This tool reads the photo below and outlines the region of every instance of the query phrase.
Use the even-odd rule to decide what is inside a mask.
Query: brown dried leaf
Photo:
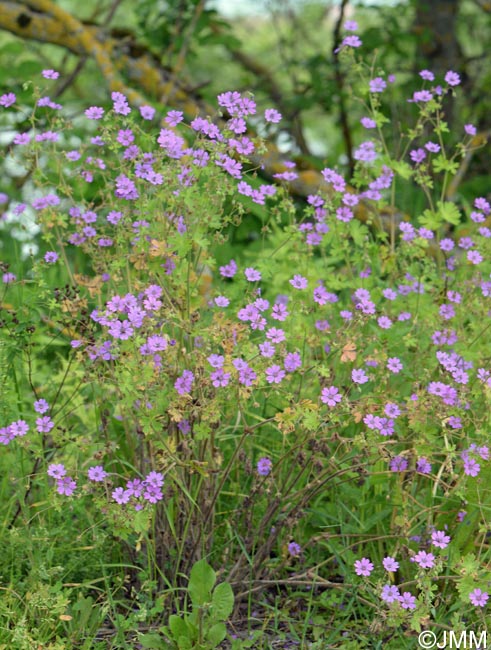
[[[348,341],[342,350],[341,358],[341,362],[354,362],[357,356],[356,351],[357,350],[356,345],[353,341]]]
[[[157,257],[167,255],[168,251],[167,243],[164,241],[160,241],[155,239],[151,239],[149,249],[149,253],[151,257]]]

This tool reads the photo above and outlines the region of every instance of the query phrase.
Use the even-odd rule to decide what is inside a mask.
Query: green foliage
[[[406,104],[406,83],[390,85],[382,96],[367,89],[374,74],[385,76],[385,63],[411,46],[411,36],[392,47],[378,26],[367,33],[385,52],[375,62],[359,60],[345,47],[336,60],[345,83],[342,97],[361,92],[352,120],[367,112],[375,122],[373,161],[358,156],[350,186],[335,190],[332,169],[323,169],[326,182],[307,202],[293,201],[286,187],[267,186],[259,168],[231,146],[237,135],[217,112],[200,133],[185,121],[160,135],[136,110],[121,115],[104,99],[105,113],[98,123],[32,106],[26,99],[33,88],[35,101],[48,92],[39,81],[20,92],[12,109],[5,107],[5,124],[36,136],[52,129],[60,133],[58,143],[39,139],[8,148],[7,169],[23,168],[35,194],[13,182],[8,217],[1,223],[4,251],[0,322],[1,516],[0,648],[97,648],[101,646],[212,650],[224,643],[235,605],[247,607],[248,621],[232,648],[267,648],[273,638],[307,647],[405,647],[425,626],[476,625],[486,620],[471,598],[490,583],[488,532],[491,472],[487,435],[490,425],[489,346],[490,242],[484,193],[480,216],[474,214],[476,194],[456,195],[449,191],[475,146],[468,133],[458,145],[444,113],[453,88],[446,86],[428,102]],[[189,46],[194,57],[211,42],[235,47],[234,40],[215,34],[216,18],[193,1],[180,16],[172,3],[143,3],[135,8],[142,35],[152,47],[166,47],[172,62]],[[322,84],[313,73],[329,76],[328,62],[310,49],[302,59],[295,26],[280,20],[285,32],[285,55],[298,76],[282,80],[285,89],[305,88],[305,103],[312,108],[321,100]],[[27,257],[16,236],[36,223],[40,250]],[[401,134],[390,117],[403,96],[404,116]],[[398,585],[407,598],[381,599],[384,588]],[[287,123],[301,106],[298,98],[284,100]],[[58,203],[33,208],[34,200],[56,192]],[[397,31],[408,17],[393,11],[388,26]],[[165,146],[161,139],[182,138],[183,152]],[[129,131],[140,149],[132,153],[121,141]],[[311,5],[300,20],[318,18],[321,5]],[[332,77],[324,83],[334,107],[336,84]],[[261,26],[261,48],[269,48],[268,23]],[[270,128],[258,109],[253,119],[266,134]],[[47,426],[35,402],[47,400]],[[31,221],[19,208],[21,197],[35,216]],[[398,570],[385,569],[386,557],[397,557]],[[134,182],[133,197],[116,186]],[[430,138],[434,149],[414,156]],[[250,136],[259,158],[264,143]],[[58,261],[47,261],[44,253],[57,250]],[[234,258],[239,272],[222,271]],[[117,224],[107,218],[113,209],[119,212]],[[374,566],[360,572],[361,557]],[[378,187],[380,200],[364,193]],[[342,212],[350,204],[359,219]],[[215,126],[224,137],[207,137]],[[433,534],[451,538],[439,544]],[[177,24],[163,24],[172,13]],[[98,479],[87,472],[104,469]]]
[[[199,560],[192,568],[187,589],[192,606],[192,611],[182,616],[176,615],[171,615],[167,626],[162,628],[162,633],[172,640],[171,645],[165,647],[183,650],[211,650],[219,646],[226,636],[226,627],[224,622],[229,618],[233,611],[234,597],[231,586],[227,583],[216,584],[216,574],[205,560]],[[163,645],[145,645],[145,635],[141,640],[144,647],[164,647]]]

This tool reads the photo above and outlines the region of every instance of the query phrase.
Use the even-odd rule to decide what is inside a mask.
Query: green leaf
[[[154,649],[159,650],[163,650],[164,646],[163,644],[163,640],[161,636],[157,634],[146,634],[139,637],[139,644],[144,648]]]
[[[302,420],[303,424],[308,431],[314,431],[318,428],[319,424],[319,414],[313,411],[310,411],[305,413]]]
[[[188,628],[185,621],[177,615],[171,615],[169,619],[169,627],[173,637],[176,641],[179,637],[188,635]]]
[[[441,121],[438,126],[435,127],[433,131],[437,134],[449,133],[449,129],[447,123],[443,121]]]
[[[390,121],[388,117],[387,117],[382,113],[378,111],[375,111],[373,115],[375,121],[377,125],[377,127],[382,127],[385,123],[389,123]]]
[[[206,640],[214,647],[218,646],[224,639],[226,635],[226,627],[224,623],[217,623],[211,627],[207,632],[206,636]]]
[[[216,575],[214,571],[204,559],[195,563],[191,571],[188,590],[194,607],[199,607],[211,601],[211,592],[216,581]]]
[[[407,163],[403,161],[391,161],[391,165],[395,173],[401,177],[406,180],[410,178],[413,174],[413,170],[411,166]]]
[[[212,614],[215,619],[220,620],[225,620],[231,615],[234,603],[234,595],[230,583],[220,583],[214,591],[212,599]]]
[[[442,154],[433,159],[432,165],[435,172],[448,171],[453,175],[457,172],[458,168],[458,163],[447,159]]]
[[[29,61],[24,61],[18,65],[15,71],[15,75],[20,79],[30,79],[34,78],[39,75],[42,69],[43,69],[43,65],[37,60],[27,60]]]
[[[461,215],[459,210],[455,204],[451,202],[437,202],[438,212],[442,219],[447,222],[453,225],[457,225],[460,223]]]
[[[367,227],[358,220],[352,220],[349,224],[349,232],[353,239],[354,243],[358,246],[362,246],[366,245],[366,237],[368,233]]]
[[[210,438],[211,428],[207,423],[202,422],[194,425],[193,432],[197,440],[204,440]]]
[[[427,209],[423,213],[418,219],[419,224],[424,227],[432,230],[436,230],[441,226],[442,222],[442,218],[440,214]]]

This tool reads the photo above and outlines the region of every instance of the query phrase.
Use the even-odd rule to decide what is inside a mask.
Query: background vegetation
[[[111,378],[81,370],[68,342],[87,324],[90,311],[108,298],[93,275],[102,254],[67,247],[63,267],[42,265],[43,256],[59,242],[48,219],[29,208],[20,215],[13,210],[20,203],[30,204],[51,183],[62,182],[64,168],[51,151],[34,150],[25,166],[12,155],[12,134],[49,125],[49,119],[24,111],[3,118],[1,269],[27,281],[4,286],[1,298],[0,371],[0,426],[24,417],[30,398],[50,393],[58,417],[56,433],[35,443],[1,448],[0,566],[0,648],[116,648],[165,647],[159,628],[180,647],[212,647],[224,620],[232,620],[225,647],[311,647],[316,648],[417,647],[414,635],[431,615],[439,631],[460,623],[456,591],[466,600],[477,579],[489,585],[487,472],[477,487],[452,474],[447,485],[436,472],[430,482],[411,468],[412,475],[387,479],[391,445],[366,443],[353,421],[337,439],[344,419],[333,419],[327,432],[301,380],[286,394],[256,397],[243,412],[246,433],[267,426],[254,443],[246,441],[235,457],[236,427],[232,418],[217,435],[217,449],[203,442],[215,425],[210,408],[196,417],[196,446],[189,449],[171,425],[183,466],[169,467],[150,417],[135,420],[137,443],[122,420],[109,419],[107,395],[117,395],[129,413],[137,398],[135,378],[148,379],[134,359]],[[309,256],[308,273],[331,273],[334,288],[349,305],[353,268],[373,267],[373,290],[380,299],[384,280],[411,272],[412,281],[434,280],[429,296],[407,298],[408,308],[428,315],[425,330],[404,329],[404,350],[415,358],[431,349],[430,329],[439,326],[432,307],[447,290],[443,255],[428,245],[396,251],[395,225],[407,220],[416,226],[432,192],[446,208],[426,215],[426,225],[456,240],[469,234],[471,224],[458,216],[489,193],[490,62],[491,5],[479,0],[415,0],[386,3],[271,1],[236,17],[224,17],[206,0],[74,1],[0,1],[0,95],[15,92],[19,104],[30,106],[42,70],[57,69],[61,76],[50,85],[50,100],[62,103],[70,125],[68,145],[76,150],[96,132],[83,116],[87,106],[111,107],[111,92],[123,92],[132,103],[154,106],[162,117],[171,109],[184,111],[185,121],[216,115],[216,95],[231,90],[255,94],[259,112],[249,120],[251,131],[267,141],[262,151],[249,157],[254,187],[271,181],[284,188],[274,209],[234,195],[232,186],[211,172],[200,177],[201,197],[188,190],[186,207],[202,217],[205,226],[194,222],[188,250],[179,238],[160,241],[156,230],[152,245],[175,249],[193,264],[179,270],[168,316],[182,349],[202,330],[206,345],[217,345],[227,326],[206,321],[186,323],[179,308],[186,301],[189,320],[204,307],[213,287],[230,288],[217,271],[233,257],[242,268],[262,254],[265,295],[272,297],[288,292],[292,265],[303,263],[293,226],[312,216],[307,196],[327,187],[320,170],[330,166],[361,186],[366,180],[356,167],[354,152],[367,135],[359,120],[368,113],[362,79],[394,74],[398,83],[372,110],[386,116],[384,144],[401,163],[419,109],[406,99],[422,86],[418,71],[429,68],[442,78],[450,68],[461,75],[461,88],[442,99],[448,151],[459,151],[450,172],[419,181],[400,164],[397,198],[370,209],[361,203],[349,230],[330,233],[324,253]],[[375,586],[366,587],[353,573],[353,563],[366,552],[379,564],[389,552],[391,536],[418,536],[425,520],[443,530],[452,525],[465,502],[469,517],[454,538],[454,557],[439,567],[444,585],[436,597],[433,581],[417,577],[429,595],[412,619],[399,611],[381,612]],[[100,495],[71,500],[55,493],[46,469],[62,452],[65,464],[84,468],[110,457],[115,477],[165,467],[187,498],[169,498],[156,516],[123,516]],[[339,368],[364,348],[375,357],[397,355],[398,336],[378,334],[365,322],[334,340],[334,350],[345,356]],[[411,411],[411,453],[427,457],[441,449],[440,429]],[[108,206],[108,180],[119,164],[113,151],[112,167],[88,186],[64,184],[65,196],[82,196],[86,205]],[[486,347],[485,308],[474,295],[459,322],[463,339]],[[335,53],[345,35],[341,23],[356,16],[366,70]],[[474,385],[475,408],[467,421],[476,445],[485,441],[489,397]],[[192,640],[197,621],[189,617],[214,598],[214,608],[202,615],[210,630],[209,645],[179,646],[180,635]],[[253,470],[262,454],[274,456],[280,466],[275,485],[260,481]],[[319,368],[331,354],[314,336],[310,341],[297,323],[296,340],[312,350],[312,367]],[[410,381],[396,380],[389,386],[394,398],[408,401],[419,379],[415,362]],[[442,466],[457,464],[465,442],[448,434]],[[389,388],[381,383],[362,405],[369,410],[382,403]],[[284,160],[295,162],[298,177],[286,184],[274,176],[285,171]],[[258,117],[267,108],[276,108],[284,116],[279,127]],[[490,360],[479,346],[468,345],[466,361]],[[156,389],[162,412],[185,413],[181,403],[168,404]],[[187,581],[204,551],[220,578],[198,563],[190,588]],[[464,149],[458,149],[470,121],[477,131]],[[314,483],[314,474],[326,470],[329,493]],[[299,314],[312,325],[312,307],[298,301]],[[217,522],[198,518],[197,512],[210,514],[218,496]],[[113,265],[129,292],[122,256]],[[236,597],[233,617],[224,586],[231,583]],[[300,431],[298,445],[284,440],[294,425]],[[269,532],[274,506],[281,517],[277,531]],[[222,461],[227,470],[227,491],[217,477]],[[408,546],[399,541],[396,547],[410,567]],[[342,369],[340,388],[348,394],[349,374]],[[151,141],[144,123],[137,132],[142,143]],[[472,612],[473,622],[484,630],[486,618]],[[240,285],[233,296],[237,303],[249,289]],[[429,134],[434,126],[429,119],[417,134]],[[437,371],[429,363],[423,378],[429,381]],[[216,400],[215,412],[226,412],[226,400]],[[298,469],[291,484],[287,459]],[[131,262],[140,273],[158,273]],[[104,380],[112,393],[97,393]],[[435,406],[435,419],[450,416]],[[253,528],[258,536],[251,541],[244,531]],[[357,417],[355,402],[344,414]],[[475,323],[466,319],[473,309],[479,316]],[[118,243],[129,247],[131,232]],[[143,209],[156,210],[151,198]],[[169,199],[168,211],[181,206]],[[247,510],[249,495],[258,501]],[[54,116],[51,128],[63,127]]]

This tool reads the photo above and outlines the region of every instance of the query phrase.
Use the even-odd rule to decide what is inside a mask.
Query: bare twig
[[[336,82],[339,90],[339,114],[341,126],[349,168],[349,176],[352,177],[354,172],[355,162],[352,154],[353,146],[351,131],[349,126],[348,115],[345,102],[344,89],[344,79],[341,70],[337,51],[341,42],[341,28],[344,18],[344,16],[349,0],[342,0],[337,21],[336,22],[333,34],[334,45],[333,48],[333,62]]]

